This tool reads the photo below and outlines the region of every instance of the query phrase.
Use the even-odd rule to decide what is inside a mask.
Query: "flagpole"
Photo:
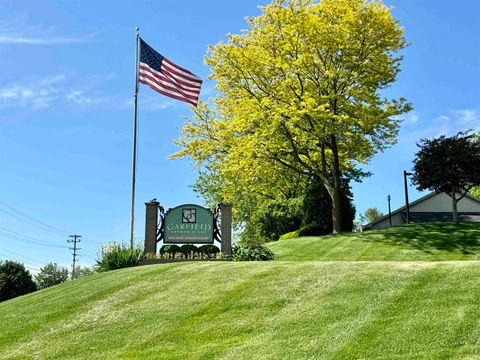
[[[134,244],[134,218],[135,192],[136,170],[137,143],[137,121],[138,99],[139,77],[139,49],[140,45],[139,38],[139,26],[136,29],[136,46],[135,77],[134,104],[134,111],[133,134],[133,140],[132,173],[132,181],[131,204],[131,212],[130,235],[130,245],[133,250]]]

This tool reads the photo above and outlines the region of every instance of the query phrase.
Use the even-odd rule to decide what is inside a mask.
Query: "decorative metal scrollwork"
[[[219,220],[221,217],[221,204],[218,204],[214,210],[213,215],[213,237],[215,241],[221,242],[221,233],[219,225]]]
[[[159,220],[157,228],[157,243],[163,240],[164,239],[164,235],[165,217],[165,213],[164,208],[160,205],[158,205]]]

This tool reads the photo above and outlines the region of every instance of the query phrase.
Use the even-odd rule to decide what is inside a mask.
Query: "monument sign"
[[[177,244],[181,245],[186,244],[214,244],[214,242],[219,242],[221,246],[221,252],[228,255],[231,254],[232,226],[232,205],[224,203],[218,205],[214,212],[201,206],[192,204],[186,204],[170,209],[164,214],[164,209],[155,198],[149,202],[145,203],[146,207],[145,234],[145,242],[144,249],[145,253],[157,253],[157,243],[161,242],[164,244]]]
[[[166,212],[164,222],[164,237],[163,242],[166,244],[210,244],[214,243],[214,216],[211,211],[198,205],[190,204],[186,204],[175,207]]]

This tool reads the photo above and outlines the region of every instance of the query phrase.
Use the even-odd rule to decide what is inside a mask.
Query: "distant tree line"
[[[40,269],[39,273],[33,276],[25,267],[22,263],[8,260],[0,263],[0,302],[4,301],[42,289],[57,285],[67,281],[71,275],[68,269],[55,263],[49,263]],[[92,268],[78,266],[75,271],[75,279],[82,277],[94,272]]]

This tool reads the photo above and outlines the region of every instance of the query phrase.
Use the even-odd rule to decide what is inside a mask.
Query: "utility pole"
[[[389,224],[391,228],[392,226],[391,209],[391,203],[390,205],[391,199],[391,197],[389,193],[387,197],[388,203],[389,219]]]
[[[404,180],[405,194],[406,210],[407,224],[410,224],[410,211],[408,195],[408,191],[407,176],[409,176],[413,175],[412,173],[408,173],[408,172],[404,170]]]
[[[76,263],[78,255],[77,256],[77,251],[82,249],[78,248],[77,247],[77,243],[81,241],[80,238],[83,236],[79,235],[75,234],[76,235],[70,235],[71,240],[67,240],[68,243],[73,243],[73,248],[70,247],[69,249],[74,251],[73,252],[72,275],[71,274],[72,281],[75,277]]]

